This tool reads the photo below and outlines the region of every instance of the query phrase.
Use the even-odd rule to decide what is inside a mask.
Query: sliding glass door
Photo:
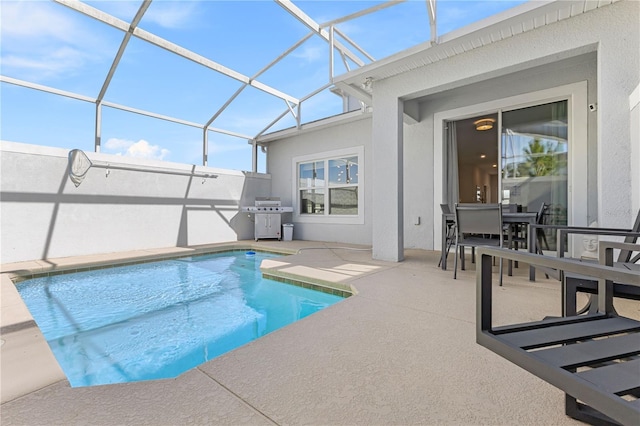
[[[567,225],[568,218],[568,102],[564,100],[530,107],[502,112],[501,141],[501,197],[504,204],[519,204],[529,211],[539,211],[543,203],[549,206],[543,221],[548,224]],[[549,233],[543,244],[544,250],[555,250],[555,233]]]
[[[444,134],[445,140],[445,152],[444,200],[452,207],[455,202],[472,203],[500,203],[516,205],[519,211],[539,212],[543,204],[547,206],[543,219],[544,224],[568,225],[568,156],[569,152],[568,137],[568,101],[563,100],[514,110],[500,110],[495,113],[447,122]],[[543,250],[555,250],[555,233],[550,231],[541,242]]]

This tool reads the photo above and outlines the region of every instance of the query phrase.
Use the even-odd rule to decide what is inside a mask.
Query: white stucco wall
[[[640,85],[638,85],[629,97],[630,103],[630,126],[631,148],[631,155],[630,159],[632,175],[631,183],[632,199],[632,211],[636,212],[640,211]]]
[[[628,101],[629,94],[638,86],[640,78],[640,1],[622,1],[602,10],[602,19],[595,31],[601,35],[598,48],[599,60],[598,112],[600,125],[598,130],[599,166],[599,212],[598,225],[605,227],[628,227],[635,212],[631,212],[632,192],[631,156],[630,119]]]
[[[392,114],[376,119],[378,113],[392,107],[399,98],[406,100],[425,99],[420,106],[420,129],[413,130],[420,140],[412,141],[405,130],[404,146],[406,159],[415,159],[414,165],[406,164],[417,176],[405,179],[405,216],[413,201],[422,196],[439,198],[441,189],[422,190],[419,196],[415,189],[408,188],[406,182],[419,182],[423,186],[433,185],[433,178],[417,169],[430,166],[421,159],[407,154],[412,144],[425,143],[433,147],[433,114],[439,111],[478,103],[488,99],[497,99],[517,93],[557,86],[584,78],[588,83],[588,102],[597,104],[596,118],[588,114],[588,145],[593,155],[588,158],[589,174],[589,195],[580,209],[588,210],[584,216],[599,220],[600,226],[627,227],[632,214],[631,203],[631,166],[627,158],[631,157],[629,110],[629,95],[638,84],[640,66],[640,2],[623,1],[567,20],[548,25],[387,79],[373,82],[373,129],[374,147],[378,138],[388,138],[387,127],[394,127]],[[597,52],[595,68],[589,59],[583,71],[580,66],[567,69],[547,65],[568,58],[580,57],[591,52]],[[378,192],[373,190],[377,201],[390,195],[386,192]],[[405,245],[409,247],[417,243],[406,238],[409,234],[405,226]],[[439,225],[433,224],[437,242]],[[439,200],[427,199],[435,208]],[[432,248],[432,241],[428,241],[425,248]],[[526,70],[542,70],[540,74]]]
[[[104,168],[92,167],[79,187],[75,187],[67,175],[67,150],[7,142],[1,142],[0,147],[1,235],[0,246],[2,263],[39,259],[153,248],[193,245],[222,242],[253,238],[253,224],[246,214],[239,213],[239,205],[252,205],[256,196],[270,196],[271,181],[268,175],[246,175],[242,172],[200,167],[196,167],[195,173],[209,173],[219,175],[214,179],[153,172],[110,169],[108,176]],[[152,167],[181,172],[189,172],[196,166],[128,158],[96,153],[86,153],[92,161],[109,163],[115,166]]]
[[[586,169],[587,193],[575,206],[582,226],[598,219],[600,226],[627,226],[633,214],[632,205],[638,186],[634,181],[635,171],[629,159],[638,157],[632,149],[630,132],[634,125],[629,113],[629,94],[638,86],[640,73],[640,1],[623,1],[505,39],[393,77],[373,82],[373,118],[369,128],[350,128],[346,136],[334,127],[317,129],[313,135],[300,135],[272,144],[269,163],[274,177],[274,192],[291,193],[290,171],[276,171],[273,167],[291,167],[287,150],[306,154],[349,146],[356,137],[363,140],[370,135],[373,154],[367,152],[368,166],[367,187],[372,194],[366,197],[367,221],[363,231],[379,232],[379,238],[373,237],[374,257],[393,260],[399,240],[405,248],[439,248],[439,228],[436,210],[442,189],[434,187],[434,164],[441,160],[434,155],[434,134],[434,115],[439,112],[581,82],[586,83],[586,98],[581,98],[580,109],[594,103],[596,110],[583,113],[584,122],[574,124],[587,129],[581,132],[587,140],[579,142],[586,152],[580,158],[587,163],[574,165]],[[357,231],[344,234],[324,227],[301,226],[300,238],[337,241],[340,234],[354,242],[366,242],[370,239]],[[418,123],[400,125],[396,111],[400,98],[418,119]],[[397,232],[388,221],[396,216],[399,198],[402,204],[400,212],[403,229]],[[403,158],[401,178],[403,197],[394,192],[398,181],[397,158]],[[381,180],[374,180],[369,173],[380,173]],[[386,176],[391,176],[394,182],[384,185]],[[399,145],[396,136],[403,139]]]
[[[404,177],[403,181],[404,195],[404,231],[403,235],[405,248],[432,248],[433,234],[433,211],[432,207],[434,198],[432,179],[433,150],[431,144],[427,143],[428,133],[426,126],[404,124],[403,128],[404,140],[403,146],[404,156]]]
[[[634,181],[633,155],[630,138],[634,123],[629,118],[629,94],[637,87],[639,78],[640,2],[624,1],[561,21],[386,79],[373,83],[373,119],[369,126],[354,126],[319,128],[314,133],[295,136],[272,144],[268,169],[274,174],[274,193],[291,193],[290,157],[346,147],[355,139],[365,140],[370,134],[373,153],[367,152],[368,165],[366,203],[367,217],[365,226],[345,234],[330,227],[300,224],[296,231],[299,238],[336,241],[368,242],[369,238],[360,231],[371,232],[375,259],[402,260],[397,245],[430,249],[440,247],[438,206],[442,189],[434,187],[434,165],[442,160],[434,157],[434,136],[434,115],[440,112],[585,81],[586,93],[579,106],[583,120],[572,124],[580,127],[586,141],[581,141],[580,164],[573,165],[586,171],[586,194],[573,200],[580,214],[576,216],[582,226],[598,219],[601,226],[627,226],[632,217],[632,200],[640,198],[633,193],[639,187]],[[418,116],[418,123],[398,126],[396,113],[399,99]],[[402,159],[403,174],[399,175],[396,159]],[[596,105],[596,110],[582,113],[590,104]],[[403,190],[402,197],[397,193],[398,184]],[[403,224],[399,231],[394,230],[397,224]]]
[[[374,172],[371,168],[371,117],[367,113],[362,116],[346,123],[330,125],[303,132],[297,135],[270,142],[268,146],[267,168],[272,179],[272,195],[281,197],[282,205],[291,205],[296,209],[294,192],[295,184],[292,179],[294,170],[293,159],[305,155],[330,152],[346,148],[353,148],[362,146],[364,150],[364,176],[360,175],[361,189],[360,197],[364,197],[364,224],[314,223],[305,223],[294,220],[294,239],[361,244],[371,244],[371,197],[372,191],[371,176]]]
[[[434,115],[442,111],[453,110],[471,105],[483,104],[496,99],[503,99],[579,82],[586,82],[587,92],[586,103],[580,107],[586,109],[588,103],[597,102],[597,64],[596,53],[594,52],[532,68],[480,82],[466,85],[420,99],[420,122],[411,127],[422,127],[423,139],[413,141],[405,139],[405,147],[414,144],[427,144],[433,156],[435,144],[443,144],[442,140],[434,141]],[[578,125],[587,127],[587,142],[579,141],[587,147],[587,153],[581,161],[585,161],[588,173],[586,185],[592,189],[583,200],[576,204],[585,225],[597,217],[597,203],[598,199],[597,184],[598,167],[597,162],[597,113],[586,113],[587,121]],[[439,212],[438,206],[442,198],[442,188],[434,186],[432,200],[427,207]],[[420,172],[427,185],[434,185],[434,174],[430,168],[428,173]],[[438,247],[440,225],[436,222],[433,226],[436,244],[432,247]],[[424,166],[416,160],[410,167],[417,169]],[[405,202],[421,197],[418,192],[411,196]],[[436,163],[443,159],[435,158]]]

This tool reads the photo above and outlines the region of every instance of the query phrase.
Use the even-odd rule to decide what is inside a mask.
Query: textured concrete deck
[[[549,425],[579,424],[564,415],[563,393],[475,343],[475,264],[452,280],[452,272],[437,269],[438,252],[407,250],[405,262],[391,263],[371,260],[371,252],[361,247],[331,248],[345,245],[296,241],[288,242],[239,243],[244,247],[284,249],[295,254],[263,263],[263,271],[276,275],[355,289],[356,295],[311,316],[191,370],[176,379],[83,388],[70,388],[7,276],[14,270],[74,269],[77,265],[102,264],[124,259],[137,259],[190,251],[181,248],[3,266],[2,295],[1,420],[3,425],[77,424],[81,425],[136,424],[163,425],[194,424],[292,424],[331,425],[516,424]],[[524,277],[529,268],[519,267],[515,277],[505,277],[504,286],[494,290],[494,318],[497,323],[534,321],[561,312],[558,282],[541,278],[533,284]],[[637,305],[621,306],[637,316]]]

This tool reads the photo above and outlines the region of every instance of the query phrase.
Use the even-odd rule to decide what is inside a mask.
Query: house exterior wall
[[[373,153],[368,152],[367,192],[365,208],[367,212],[365,226],[353,232],[332,231],[331,227],[303,226],[299,238],[338,241],[336,233],[348,237],[351,242],[368,243],[367,232],[371,232],[374,258],[389,260],[402,260],[396,249],[399,243],[408,248],[438,249],[440,238],[439,206],[442,189],[435,186],[434,166],[443,160],[435,157],[434,145],[443,142],[435,139],[434,116],[439,112],[578,83],[586,85],[585,96],[580,98],[581,123],[574,122],[585,140],[580,140],[580,164],[574,164],[574,169],[583,169],[587,188],[572,208],[579,210],[573,224],[586,225],[597,219],[599,226],[626,227],[634,215],[638,184],[633,182],[636,171],[631,141],[634,125],[633,113],[629,114],[629,96],[638,85],[640,65],[640,2],[622,1],[497,42],[385,79],[373,82],[373,118],[368,129],[363,123],[348,128],[346,135],[336,133],[336,127],[315,130],[313,137],[302,135],[271,143],[269,169],[274,175],[274,188],[283,193],[290,192],[293,182],[287,181],[288,171],[275,171],[273,167],[287,167],[286,150],[293,149],[306,154],[324,151],[328,140],[334,149],[348,146],[355,139],[366,141],[370,136]],[[394,111],[402,104],[418,121],[403,120]],[[398,198],[398,181],[403,194]]]
[[[425,125],[412,125],[404,123],[403,127],[404,141],[403,145],[404,157],[404,181],[403,185],[404,191],[404,230],[403,235],[405,248],[432,248],[434,212],[432,208],[434,197],[432,179],[433,150],[430,144],[426,143],[428,135]]]
[[[631,146],[631,163],[632,177],[631,181],[632,199],[632,211],[636,212],[640,211],[640,85],[638,85],[630,96],[630,124]]]
[[[405,158],[415,159],[415,165],[405,164],[417,176],[405,180],[420,181],[423,186],[433,186],[434,180],[428,171],[415,171],[420,168],[429,168],[429,163],[408,154],[411,145],[421,143],[433,148],[434,141],[433,116],[439,110],[451,109],[463,105],[472,105],[486,99],[498,99],[508,95],[509,91],[523,93],[538,88],[558,86],[569,80],[577,80],[580,70],[554,70],[552,65],[545,76],[528,75],[526,70],[594,52],[597,56],[596,68],[589,64],[584,71],[588,84],[589,102],[597,104],[596,119],[590,114],[587,124],[589,145],[596,155],[589,158],[588,199],[581,208],[589,211],[585,215],[607,227],[627,227],[633,213],[631,203],[631,155],[629,111],[629,95],[637,85],[639,77],[640,2],[622,1],[569,19],[552,24],[386,79],[373,82],[373,131],[374,145],[390,124],[381,118],[377,120],[377,113],[396,103],[398,98],[408,101],[427,98],[428,104],[421,105],[419,129],[414,130],[417,140],[404,137]],[[441,191],[440,187],[410,195],[405,193],[405,211],[415,197],[426,197],[436,210]],[[436,219],[431,223],[434,239],[427,242],[425,248],[438,247],[440,222]],[[382,203],[390,195],[374,189],[374,198]],[[447,92],[464,87],[459,97],[447,96],[455,92]],[[412,246],[417,243],[406,239],[407,231],[405,226],[405,246]],[[483,87],[482,81],[494,82],[491,87]],[[466,90],[473,87],[480,91]]]
[[[364,155],[364,176],[359,176],[363,191],[358,196],[364,198],[364,223],[356,223],[302,222],[293,218],[294,230],[294,239],[361,244],[371,244],[371,215],[370,210],[372,189],[371,178],[373,171],[370,166],[372,153],[371,146],[371,119],[370,115],[363,114],[361,118],[351,122],[324,127],[299,134],[272,142],[268,144],[267,169],[271,176],[273,196],[280,196],[283,205],[291,205],[296,209],[300,208],[296,203],[296,182],[294,181],[295,169],[294,158],[314,154],[320,154],[348,148],[363,147]]]
[[[67,176],[68,150],[7,142],[1,142],[0,147],[0,191],[1,263],[7,263],[19,261],[157,248],[205,244],[254,238],[253,224],[248,216],[239,212],[239,205],[253,205],[255,196],[269,196],[271,184],[269,176],[201,167],[196,167],[196,173],[217,174],[217,178],[194,177],[156,172],[108,169],[92,167],[82,183],[76,188]],[[107,162],[114,166],[156,167],[166,171],[190,172],[194,166],[128,158],[94,153],[86,153],[93,162]]]
[[[443,140],[434,140],[434,126],[440,125],[434,122],[435,115],[443,111],[455,110],[470,105],[484,104],[496,99],[504,99],[574,83],[585,82],[587,94],[585,104],[577,107],[587,110],[588,104],[597,102],[597,54],[593,52],[568,59],[516,72],[503,76],[449,90],[442,93],[421,98],[420,107],[421,121],[413,126],[423,126],[424,139],[417,141],[405,141],[405,146],[414,143],[427,144],[431,150],[435,151],[435,144],[443,144]],[[586,162],[586,186],[590,189],[585,196],[575,207],[578,211],[575,216],[582,218],[580,225],[586,225],[597,219],[598,192],[597,187],[598,166],[597,157],[597,117],[595,112],[588,112],[586,123],[572,123],[578,126],[586,126],[587,142],[579,141],[581,146],[585,147],[587,152],[580,155],[580,162]],[[437,212],[442,198],[442,191],[436,175],[443,172],[430,170],[422,177],[434,186],[434,200],[430,207]],[[440,224],[436,215],[434,225],[434,248],[438,247]],[[421,194],[415,194],[408,199],[420,198]],[[435,163],[442,162],[442,157],[434,158]],[[417,163],[412,168],[420,167]],[[569,150],[575,149],[573,144]],[[438,155],[433,151],[432,156]]]

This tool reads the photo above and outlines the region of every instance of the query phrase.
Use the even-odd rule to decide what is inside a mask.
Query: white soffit
[[[335,83],[344,83],[355,85],[359,87],[374,80],[379,80],[395,76],[454,56],[529,31],[614,3],[621,0],[551,0],[541,1],[533,0],[521,5],[441,36],[435,44],[427,42],[377,61],[335,78]]]

